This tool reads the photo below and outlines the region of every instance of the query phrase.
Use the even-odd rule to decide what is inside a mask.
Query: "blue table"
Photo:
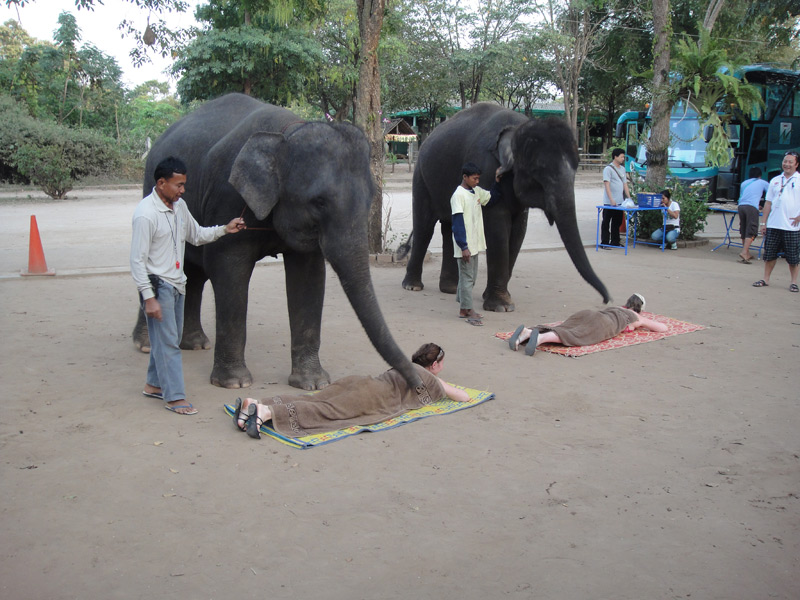
[[[738,207],[734,209],[719,207],[709,207],[709,211],[717,212],[722,214],[726,230],[724,240],[719,244],[711,249],[712,252],[723,246],[730,247],[743,248],[741,241],[734,241],[731,237],[731,232],[740,233],[740,228],[734,226],[738,213]],[[763,246],[764,237],[761,236],[757,245],[755,239],[749,248],[758,250],[758,258],[760,260]],[[759,217],[763,217],[763,213],[759,211]]]
[[[596,251],[600,248],[617,248],[617,246],[600,244],[600,227],[602,220],[602,210],[618,210],[624,212],[626,229],[624,249],[626,256],[628,252],[631,223],[633,223],[633,249],[638,244],[652,245],[659,246],[663,252],[666,246],[666,227],[667,211],[666,207],[662,207],[644,208],[636,206],[629,208],[625,208],[621,206],[601,205],[597,206]],[[635,218],[638,213],[648,211],[661,211],[662,215],[662,225],[661,229],[664,234],[660,243],[649,241],[641,241],[637,239],[638,219]]]

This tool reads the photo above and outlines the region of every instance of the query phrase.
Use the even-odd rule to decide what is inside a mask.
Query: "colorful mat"
[[[446,399],[434,402],[424,407],[406,412],[402,415],[368,426],[355,426],[326,433],[295,438],[284,436],[274,430],[268,422],[260,427],[261,433],[291,447],[305,449],[330,443],[365,431],[376,432],[390,429],[429,417],[447,414],[470,408],[494,398],[494,394],[487,391],[481,391],[459,386],[453,386],[464,390],[469,394],[470,400],[466,402],[457,402]],[[230,405],[224,405],[224,410],[232,419],[234,411],[234,407]]]
[[[643,312],[643,315],[655,321],[665,324],[668,328],[666,332],[654,332],[642,329],[638,329],[631,332],[623,332],[613,338],[597,344],[586,346],[569,347],[556,344],[543,344],[536,350],[572,357],[577,357],[596,352],[621,348],[627,346],[649,342],[672,336],[683,334],[705,329],[703,326],[677,320],[661,315]],[[502,340],[508,340],[514,332],[499,332],[494,335]],[[560,322],[546,324],[552,326],[560,324]]]

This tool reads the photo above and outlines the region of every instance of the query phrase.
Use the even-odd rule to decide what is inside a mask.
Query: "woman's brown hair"
[[[426,343],[419,348],[412,356],[412,362],[418,364],[426,369],[435,362],[440,361],[444,358],[444,350],[436,344],[432,343]]]

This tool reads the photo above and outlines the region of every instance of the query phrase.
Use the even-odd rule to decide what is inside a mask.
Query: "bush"
[[[90,175],[98,175],[115,169],[119,162],[119,154],[113,141],[100,134],[90,130],[75,130],[52,122],[33,119],[12,98],[0,97],[0,170],[7,181],[30,182],[40,187],[45,193],[53,198],[63,198],[77,180]]]
[[[707,209],[708,190],[706,186],[694,187],[696,186],[687,187],[674,180],[667,182],[666,186],[657,189],[642,182],[635,182],[630,186],[632,195],[636,199],[636,193],[659,193],[664,189],[669,189],[672,194],[672,199],[680,205],[680,230],[679,239],[686,240],[694,240],[697,232],[703,231],[707,222],[708,208]],[[662,225],[662,215],[655,211],[645,211],[638,213],[639,221],[639,237],[648,237]]]

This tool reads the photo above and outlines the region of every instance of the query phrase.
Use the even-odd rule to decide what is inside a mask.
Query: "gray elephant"
[[[292,370],[289,384],[307,390],[324,388],[331,380],[319,362],[320,332],[325,283],[325,259],[332,265],[360,322],[380,355],[414,387],[422,384],[411,363],[393,340],[380,310],[371,279],[368,260],[367,219],[373,191],[367,140],[361,131],[352,125],[302,121],[290,111],[238,94],[233,94],[208,102],[170,127],[157,141],[148,155],[143,193],[149,194],[154,184],[152,177],[154,166],[169,154],[180,157],[188,166],[188,179],[184,199],[198,223],[205,226],[229,221],[243,215],[249,229],[205,247],[186,246],[185,271],[188,279],[182,348],[197,349],[211,347],[200,323],[201,294],[206,280],[211,279],[216,299],[216,341],[211,382],[224,388],[249,387],[253,381],[244,359],[249,282],[255,263],[265,256],[283,255],[291,337]],[[133,338],[140,349],[150,345],[141,310]]]
[[[413,240],[403,288],[416,291],[423,289],[422,264],[437,221],[441,223],[443,255],[439,286],[442,292],[455,294],[458,282],[458,268],[454,257],[449,199],[461,179],[461,166],[467,162],[474,162],[482,171],[480,186],[489,189],[499,165],[503,174],[501,182],[504,201],[483,209],[486,242],[487,286],[483,294],[483,309],[500,312],[513,311],[515,307],[508,289],[508,284],[527,229],[528,208],[541,208],[551,224],[555,223],[571,259],[582,277],[599,292],[607,304],[610,300],[606,287],[594,272],[586,255],[577,226],[574,196],[574,180],[579,160],[573,134],[567,123],[560,119],[537,120],[491,103],[477,103],[436,127],[420,148],[417,165],[413,177]]]

